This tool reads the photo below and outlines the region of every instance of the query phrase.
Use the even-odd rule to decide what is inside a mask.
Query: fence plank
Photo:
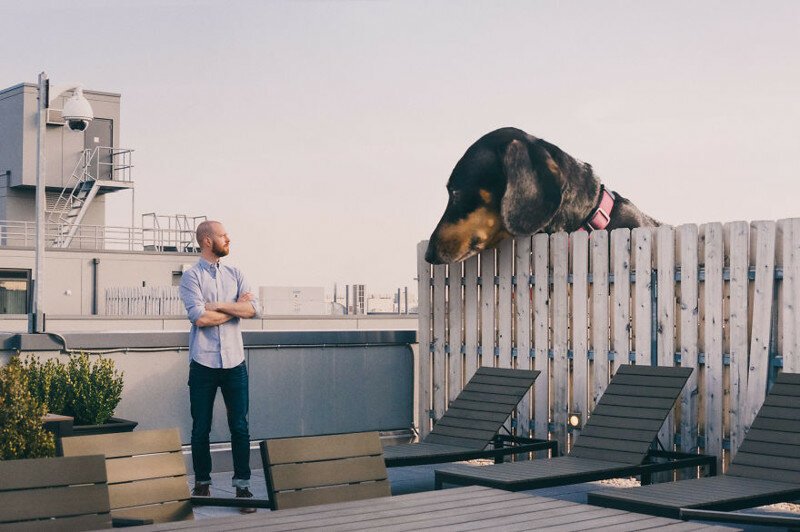
[[[716,456],[721,465],[723,433],[722,429],[723,389],[723,367],[722,338],[723,333],[722,298],[723,272],[723,232],[721,224],[717,223],[704,224],[705,236],[705,362],[704,373],[705,427],[705,453]]]
[[[552,376],[553,389],[552,394],[552,403],[553,421],[555,429],[555,438],[558,442],[561,449],[566,449],[567,434],[568,390],[569,368],[567,355],[568,345],[568,287],[567,280],[569,251],[568,247],[569,239],[567,233],[561,232],[551,235],[551,253],[553,269],[553,315],[552,319],[553,353]]]
[[[418,391],[417,418],[419,425],[419,434],[421,440],[430,432],[430,420],[429,413],[431,409],[431,359],[430,350],[432,334],[431,329],[431,311],[432,307],[431,300],[431,266],[424,259],[428,241],[422,241],[417,245],[418,311],[419,315],[418,338],[419,351],[418,356]]]
[[[673,227],[662,226],[656,229],[657,269],[658,297],[657,302],[657,354],[659,366],[674,366],[675,342],[675,236]],[[675,416],[674,407],[667,417],[659,433],[659,440],[666,450],[674,450]],[[672,478],[672,473],[664,473],[655,476],[667,480]],[[654,478],[654,482],[659,481]]]
[[[592,286],[592,316],[590,321],[593,358],[591,405],[592,409],[605,390],[610,377],[608,356],[609,348],[609,319],[608,315],[609,297],[608,266],[609,262],[608,245],[608,233],[604,231],[594,231],[590,237]]]
[[[514,256],[513,251],[513,238],[507,238],[498,245],[498,269],[497,273],[499,280],[497,291],[497,322],[498,338],[497,343],[499,350],[497,361],[497,367],[506,368],[512,368],[512,358],[511,354],[512,342],[512,284]]]
[[[550,377],[548,352],[549,344],[548,340],[549,328],[549,236],[545,234],[538,234],[533,237],[534,284],[534,323],[535,369],[541,371],[534,385],[534,427],[535,437],[541,439],[548,439],[549,409],[549,399]]]
[[[478,345],[478,333],[479,329],[478,314],[478,290],[479,256],[474,256],[464,261],[464,342],[465,360],[463,381],[467,382],[475,373],[479,364]]]
[[[780,309],[782,333],[783,340],[780,351],[783,356],[783,371],[792,372],[800,372],[800,331],[798,324],[800,313],[797,306],[800,301],[800,218],[779,221],[783,274]]]
[[[480,366],[494,367],[494,350],[496,338],[495,319],[496,311],[495,278],[496,273],[495,264],[495,249],[488,249],[480,253],[480,274],[481,320],[481,344]]]
[[[432,392],[434,420],[440,419],[446,408],[446,359],[445,346],[447,317],[446,312],[446,265],[433,265],[433,336],[432,340],[433,346],[432,352],[433,364],[433,385]]]
[[[630,351],[630,332],[631,328],[630,317],[630,229],[617,229],[611,232],[611,255],[612,269],[614,277],[611,319],[611,349],[615,354],[615,364],[628,364]]]
[[[515,302],[515,324],[517,357],[515,366],[520,369],[531,369],[531,289],[530,285],[531,267],[531,236],[524,236],[516,239],[515,246],[515,258],[516,288],[514,292]],[[517,411],[517,435],[527,437],[530,431],[530,421],[532,417],[530,409],[532,403],[531,392],[528,392],[519,403]]]
[[[651,365],[651,349],[652,293],[652,228],[634,228],[632,232],[633,250],[633,259],[636,277],[634,292],[633,340],[637,365]]]
[[[572,273],[573,277],[572,296],[572,322],[571,326],[573,353],[573,386],[572,411],[581,414],[582,419],[586,420],[589,412],[589,395],[588,324],[588,271],[589,241],[587,232],[580,231],[572,234]],[[580,433],[576,431],[574,437]]]
[[[462,351],[463,331],[462,321],[463,317],[463,288],[462,284],[463,272],[463,262],[449,265],[448,290],[448,344],[449,348],[448,363],[448,406],[456,397],[463,387],[464,355]]]
[[[745,435],[745,427],[741,415],[745,408],[748,367],[748,291],[749,225],[745,222],[733,222],[725,225],[728,262],[730,270],[729,293],[730,300],[728,328],[729,332],[730,374],[730,457],[733,458]]]
[[[679,347],[681,358],[680,366],[694,368],[681,395],[680,424],[681,452],[693,453],[697,451],[698,423],[697,411],[698,375],[698,274],[699,267],[698,258],[698,229],[696,225],[682,225],[677,228],[676,237],[676,249],[679,255],[681,278],[679,300],[679,322],[680,326]]]
[[[751,260],[755,258],[755,273],[749,367],[747,386],[747,407],[744,413],[744,424],[748,429],[766,395],[769,360],[770,335],[772,315],[776,227],[775,222],[752,222],[751,227]]]

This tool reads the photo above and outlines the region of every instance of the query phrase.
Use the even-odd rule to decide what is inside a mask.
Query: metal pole
[[[35,258],[35,276],[32,315],[33,320],[29,325],[29,332],[44,333],[43,283],[45,243],[45,214],[46,202],[45,187],[46,179],[45,136],[46,124],[45,115],[48,104],[48,79],[45,72],[40,72],[38,79],[38,111],[37,116],[38,124],[37,147],[36,186],[36,235]]]

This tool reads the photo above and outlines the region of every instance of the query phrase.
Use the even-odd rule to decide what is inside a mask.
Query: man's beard
[[[212,253],[216,256],[220,258],[225,256],[229,254],[229,250],[227,249],[223,246],[216,243],[213,243],[212,248]]]

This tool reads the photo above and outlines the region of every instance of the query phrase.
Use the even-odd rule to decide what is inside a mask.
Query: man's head
[[[223,225],[217,221],[204,221],[197,226],[196,233],[196,238],[202,254],[210,254],[218,258],[228,255],[230,240]]]

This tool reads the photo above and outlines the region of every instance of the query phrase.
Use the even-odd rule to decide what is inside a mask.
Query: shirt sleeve
[[[253,298],[250,302],[254,308],[255,314],[254,318],[261,317],[260,304],[257,293],[252,290],[250,285],[240,270],[237,267],[237,279],[238,287],[237,300],[242,294],[246,292],[250,292],[253,296]]]
[[[189,270],[183,274],[180,284],[179,293],[182,300],[186,308],[189,320],[194,325],[205,311],[205,301],[202,294],[200,283],[197,272],[193,270]]]

